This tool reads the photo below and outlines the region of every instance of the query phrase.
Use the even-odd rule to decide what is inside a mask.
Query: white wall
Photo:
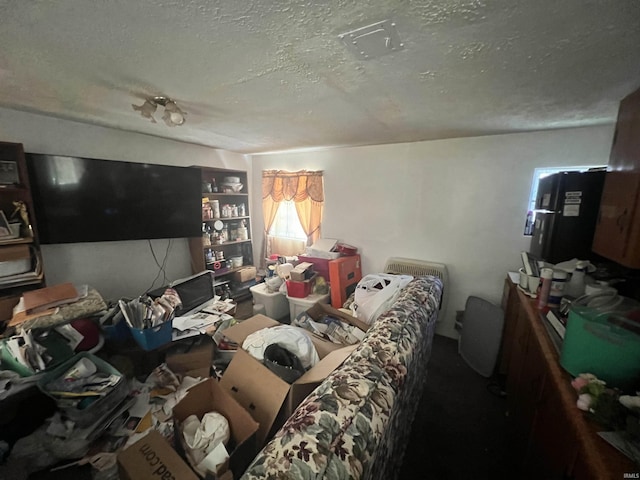
[[[438,333],[455,337],[454,322],[456,310],[463,310],[468,295],[478,296],[499,304],[506,272],[520,267],[519,252],[529,248],[529,237],[522,236],[534,168],[551,166],[602,165],[607,164],[614,126],[502,135],[367,147],[347,148],[313,152],[253,156],[253,191],[259,191],[262,169],[297,170],[324,170],[326,200],[322,232],[325,238],[336,238],[358,247],[363,259],[363,274],[382,271],[386,259],[392,255],[441,262],[447,264],[450,278],[449,302],[445,316],[438,328]],[[264,228],[261,215],[253,215],[253,232],[261,232]],[[252,202],[253,212],[261,212],[260,199],[254,195]],[[260,242],[254,240],[255,258],[260,258]]]
[[[251,170],[248,158],[243,155],[159,138],[152,136],[99,127],[16,111],[0,109],[0,141],[23,143],[26,152],[92,157],[104,159],[184,166],[194,165],[245,170]],[[46,278],[49,285],[68,281],[94,286],[106,300],[140,295],[150,288],[159,271],[147,241],[125,241],[51,245],[42,245],[42,251]],[[165,251],[169,250],[166,268],[168,281],[191,275],[190,258],[187,239],[163,240],[150,241],[159,262],[163,262]],[[153,286],[158,287],[163,285],[164,276],[162,273]],[[167,128],[159,122],[157,129]]]

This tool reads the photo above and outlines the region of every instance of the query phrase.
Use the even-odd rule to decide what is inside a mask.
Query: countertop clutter
[[[506,378],[506,389],[514,452],[521,461],[521,478],[559,478],[564,475],[570,478],[614,479],[639,470],[639,458],[629,449],[619,448],[625,445],[638,444],[638,437],[628,437],[624,431],[613,432],[614,428],[603,417],[594,403],[591,408],[581,409],[582,391],[574,389],[575,379],[585,374],[607,380],[601,391],[611,392],[609,410],[633,417],[633,412],[618,402],[618,396],[626,390],[634,396],[640,373],[637,358],[630,371],[626,366],[628,356],[638,353],[640,335],[628,330],[601,330],[599,321],[594,323],[592,333],[583,326],[591,320],[575,317],[585,315],[593,321],[594,304],[590,310],[576,304],[570,311],[563,340],[548,319],[550,308],[539,306],[539,298],[532,298],[522,286],[517,284],[518,278],[511,275],[505,282],[502,304],[505,315],[505,326],[499,370]],[[621,318],[610,309],[601,318],[611,319]],[[603,362],[599,350],[610,358]],[[624,441],[618,443],[612,435]]]

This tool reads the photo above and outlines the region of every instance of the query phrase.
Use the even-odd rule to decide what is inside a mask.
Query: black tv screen
[[[75,157],[26,153],[26,158],[40,243],[47,244],[191,237],[201,236],[201,173],[198,167],[182,167]]]

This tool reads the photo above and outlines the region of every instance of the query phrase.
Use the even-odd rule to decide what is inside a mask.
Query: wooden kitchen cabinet
[[[608,167],[604,185],[592,248],[594,252],[629,268],[640,268],[640,89],[623,99],[620,105]]]
[[[572,377],[559,365],[559,354],[535,305],[535,301],[524,295],[508,277],[505,281],[503,303],[506,307],[501,366],[506,351],[509,357],[504,365],[507,371],[506,386],[510,437],[513,455],[518,469],[514,474],[514,478],[531,479],[616,479],[625,478],[622,474],[640,472],[640,468],[596,434],[602,428],[576,407],[577,396],[570,384]],[[511,343],[509,349],[504,343]]]

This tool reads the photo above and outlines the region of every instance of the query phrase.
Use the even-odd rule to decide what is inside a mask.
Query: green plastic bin
[[[560,365],[574,376],[584,373],[590,373],[605,381],[609,387],[615,387],[633,394],[640,385],[640,324],[629,319],[627,313],[615,312],[605,312],[585,307],[575,307],[570,310],[560,356]]]
[[[47,336],[37,339],[38,343],[46,348],[46,352],[52,359],[43,373],[51,370],[73,356],[74,354],[68,343],[62,335],[52,329]],[[0,364],[2,369],[10,370],[16,372],[22,377],[34,376],[35,372],[21,363],[14,357],[6,346],[7,339],[0,341]]]

